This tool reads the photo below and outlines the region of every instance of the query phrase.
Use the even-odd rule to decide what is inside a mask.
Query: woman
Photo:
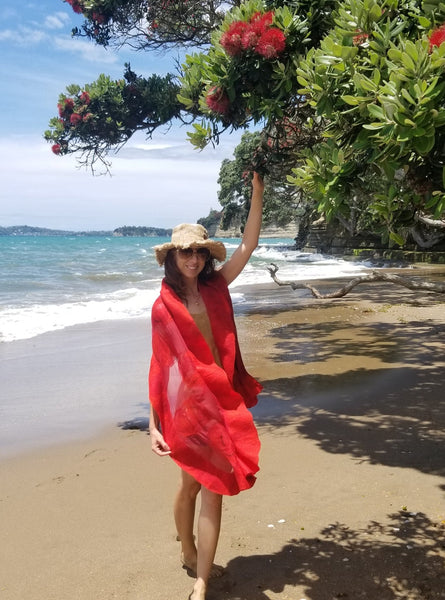
[[[259,174],[253,173],[251,206],[240,245],[222,266],[215,270],[215,260],[222,262],[227,256],[222,242],[210,240],[205,229],[200,225],[182,224],[173,230],[171,242],[155,247],[157,262],[165,267],[165,277],[162,283],[161,292],[152,309],[152,334],[153,350],[149,378],[150,400],[150,430],[152,449],[159,456],[170,455],[181,468],[181,481],[174,505],[174,516],[182,551],[181,558],[184,567],[197,577],[189,600],[204,600],[209,577],[221,575],[222,569],[213,564],[220,530],[222,503],[222,495],[233,495],[254,485],[260,445],[253,419],[247,408],[255,405],[261,386],[246,371],[241,359],[228,286],[242,271],[258,243],[262,217],[263,182]],[[196,500],[199,491],[201,495],[196,547],[193,533]]]

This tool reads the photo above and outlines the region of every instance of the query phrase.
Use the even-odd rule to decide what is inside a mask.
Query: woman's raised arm
[[[241,243],[228,260],[224,264],[219,271],[224,277],[229,285],[241,273],[258,243],[262,219],[264,185],[262,177],[254,171],[252,182],[252,191],[250,208]]]

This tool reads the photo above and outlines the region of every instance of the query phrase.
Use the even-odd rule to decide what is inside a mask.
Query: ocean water
[[[69,236],[0,236],[0,342],[10,342],[65,328],[70,326],[104,321],[149,316],[151,306],[158,294],[163,272],[154,259],[153,246],[165,242],[167,238],[98,237]],[[272,281],[266,267],[272,262],[279,265],[281,278],[305,281],[341,276],[354,276],[366,270],[366,264],[350,262],[326,256],[292,250],[292,239],[263,239],[246,268],[230,288],[234,304],[243,302],[242,287]],[[223,239],[230,257],[240,240]]]

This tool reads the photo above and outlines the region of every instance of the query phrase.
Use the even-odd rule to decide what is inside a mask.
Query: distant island
[[[111,231],[81,231],[59,230],[24,225],[20,226],[0,227],[0,236],[64,236],[68,235],[73,236],[88,236],[95,237],[99,236],[126,237],[169,237],[171,234],[171,229],[166,229],[153,227],[137,226],[125,226],[117,228]]]
[[[172,232],[171,228],[168,229],[156,227],[140,226],[122,226],[110,231],[96,231],[81,231],[61,230],[31,226],[26,225],[16,226],[0,227],[0,236],[59,236],[96,237],[100,236],[107,237],[170,237]],[[208,230],[210,237],[214,236],[219,226],[222,216],[222,212],[211,209],[207,217],[199,218],[197,223],[201,224]]]
[[[173,229],[167,229],[151,227],[139,226],[124,226],[116,229],[112,232],[113,236],[126,237],[162,237],[166,236],[170,237]]]

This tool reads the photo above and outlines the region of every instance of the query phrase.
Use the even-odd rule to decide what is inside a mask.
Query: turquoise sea
[[[158,293],[163,272],[154,259],[153,246],[165,242],[168,238],[67,236],[0,236],[0,342],[10,342],[75,325],[110,320],[149,316],[151,306]],[[272,261],[280,267],[280,277],[305,281],[345,275],[352,276],[366,270],[366,265],[339,260],[331,257],[300,252],[292,249],[292,239],[263,239],[242,275],[230,286],[234,304],[243,302],[242,287],[272,281],[266,268]],[[223,239],[230,256],[240,240]]]

